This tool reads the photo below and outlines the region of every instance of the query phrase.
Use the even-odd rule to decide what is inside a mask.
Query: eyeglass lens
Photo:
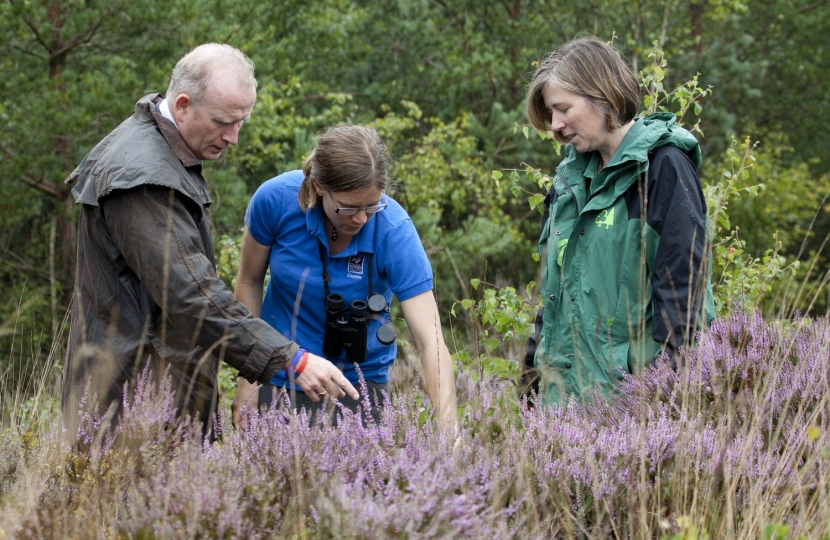
[[[385,209],[389,204],[385,202],[376,205],[365,207],[338,207],[337,203],[333,196],[330,192],[328,192],[334,206],[335,212],[341,215],[349,216],[354,215],[363,210],[367,215],[371,215]],[[382,195],[382,200],[385,195]]]

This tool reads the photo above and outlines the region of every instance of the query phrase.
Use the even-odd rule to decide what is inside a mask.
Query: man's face
[[[179,94],[171,106],[182,138],[198,159],[205,160],[217,159],[226,148],[237,143],[239,130],[244,122],[249,119],[256,99],[255,89],[240,85],[234,74],[221,71],[213,74],[209,82],[204,101],[196,107],[188,94]]]

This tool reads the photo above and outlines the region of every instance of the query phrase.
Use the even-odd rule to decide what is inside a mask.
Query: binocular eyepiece
[[[326,319],[324,332],[323,353],[326,357],[337,358],[345,348],[348,362],[353,363],[363,363],[367,357],[367,319],[372,318],[388,310],[386,299],[382,295],[375,293],[366,300],[354,300],[346,311],[344,297],[339,294],[329,294],[326,298]],[[378,329],[376,336],[383,347],[388,347],[395,343],[396,335],[393,324],[389,321]]]

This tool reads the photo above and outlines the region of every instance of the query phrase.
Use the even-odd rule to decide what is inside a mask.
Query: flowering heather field
[[[186,423],[171,428],[171,405],[146,387],[126,412],[117,443],[96,437],[92,420],[86,423],[86,453],[72,456],[59,442],[59,429],[35,437],[10,427],[0,435],[0,538],[704,538],[826,538],[830,520],[828,438],[830,355],[830,326],[826,320],[801,320],[777,326],[761,319],[737,315],[712,327],[677,374],[661,363],[624,383],[619,400],[541,410],[517,405],[513,386],[503,381],[463,379],[459,393],[462,415],[459,431],[442,430],[422,418],[415,390],[394,394],[380,425],[366,427],[348,413],[339,427],[309,426],[305,418],[274,410],[260,418],[250,415],[246,432],[226,428],[221,443],[206,446]]]

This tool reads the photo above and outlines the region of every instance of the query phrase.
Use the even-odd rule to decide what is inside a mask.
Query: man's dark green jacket
[[[714,309],[710,275],[710,250],[707,208],[698,174],[701,158],[698,142],[687,130],[675,125],[673,114],[655,114],[635,122],[610,161],[599,173],[599,152],[579,153],[568,144],[546,201],[547,215],[539,245],[543,263],[541,292],[544,296],[543,322],[535,358],[543,404],[563,403],[569,394],[582,402],[595,387],[608,395],[624,375],[652,362],[663,349],[673,358],[679,348],[693,340],[696,330],[713,319]]]

